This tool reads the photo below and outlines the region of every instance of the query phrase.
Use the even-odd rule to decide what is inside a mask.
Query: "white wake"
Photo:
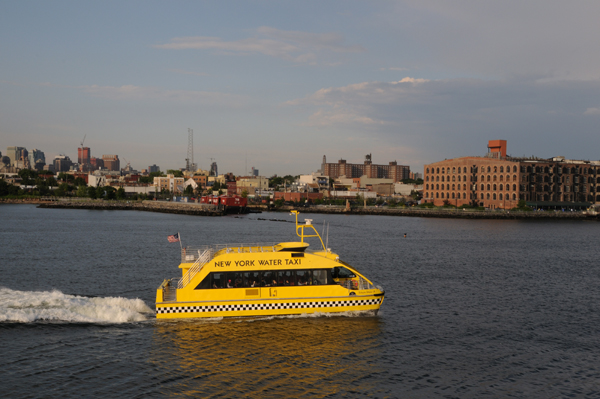
[[[118,297],[86,297],[64,294],[58,290],[41,292],[31,291],[20,291],[0,287],[0,322],[13,322],[30,323],[40,321],[71,322],[80,323],[121,323],[143,321],[154,316],[153,311],[140,299],[129,299]]]

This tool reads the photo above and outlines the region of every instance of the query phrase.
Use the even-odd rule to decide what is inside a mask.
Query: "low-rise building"
[[[281,199],[287,202],[299,202],[303,199],[307,201],[313,201],[319,199],[323,199],[323,193],[298,192],[275,192],[273,197],[274,201]]]
[[[236,188],[239,192],[240,189],[247,189],[249,193],[251,189],[255,191],[268,190],[269,186],[269,179],[261,176],[257,177],[249,176],[243,177],[238,177],[236,181]]]
[[[324,175],[320,173],[313,172],[313,173],[306,175],[299,175],[298,181],[300,184],[309,185],[314,188],[314,185],[317,185],[318,190],[329,190],[329,177]]]
[[[548,159],[536,158],[519,158],[506,155],[506,140],[491,140],[488,145],[488,154],[479,157],[473,156],[446,160],[425,165],[424,170],[425,174],[423,194],[423,201],[433,203],[437,206],[448,204],[459,206],[467,204],[489,208],[510,209],[517,206],[520,200],[526,201],[528,205],[541,208],[588,208],[591,204],[600,202],[600,161],[590,161],[568,160],[561,156]]]
[[[397,161],[393,161],[386,165],[381,165],[373,164],[371,154],[365,155],[365,160],[363,164],[353,164],[347,163],[345,159],[341,159],[336,163],[326,163],[326,156],[323,156],[323,161],[321,167],[321,171],[324,176],[328,176],[334,179],[343,176],[347,178],[353,178],[360,177],[364,175],[370,178],[387,178],[397,182],[410,177],[410,166],[398,165]]]
[[[407,184],[401,183],[396,183],[394,186],[394,192],[397,194],[405,196],[412,195],[410,194],[414,191],[422,191],[424,187],[424,185]]]
[[[182,193],[184,189],[184,183],[185,181],[183,177],[176,177],[172,174],[167,174],[167,177],[154,177],[153,182],[154,180],[154,186],[157,192],[167,191],[173,193]]]

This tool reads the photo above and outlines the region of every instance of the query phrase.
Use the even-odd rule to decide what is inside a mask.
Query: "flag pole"
[[[178,231],[178,235],[180,244],[180,249],[183,250],[181,240],[181,236],[179,232]]]

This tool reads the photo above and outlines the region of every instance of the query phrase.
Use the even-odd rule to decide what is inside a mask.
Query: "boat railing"
[[[275,252],[275,248],[279,243],[244,243],[240,244],[222,244],[206,246],[194,248],[183,248],[181,251],[181,263],[191,263],[196,262],[201,255],[207,251],[211,251],[211,257],[208,261],[217,253],[222,250],[226,253],[250,253],[271,252]]]
[[[339,284],[344,287],[351,290],[364,290],[373,289],[375,288],[373,284],[372,284],[367,280],[359,276],[358,281],[354,279],[340,280]]]
[[[180,289],[185,287],[195,276],[202,268],[203,266],[211,260],[214,254],[211,249],[207,249],[201,253],[198,251],[199,255],[194,263],[177,283],[177,288]]]
[[[163,302],[177,302],[177,287],[179,279],[174,278],[172,279],[164,281],[160,288],[162,288],[163,292]]]

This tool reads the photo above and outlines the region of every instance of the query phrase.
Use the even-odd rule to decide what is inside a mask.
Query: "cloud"
[[[228,41],[218,37],[197,36],[193,37],[183,37],[173,38],[170,43],[153,45],[159,49],[182,50],[190,49],[201,50],[218,50],[235,54],[261,54],[298,63],[315,64],[319,54],[333,53],[353,53],[366,51],[363,47],[356,45],[349,46],[344,44],[344,38],[338,33],[315,33],[296,31],[286,31],[264,26],[256,30],[257,36],[238,40]]]
[[[307,114],[302,125],[339,132],[340,136],[350,134],[386,140],[391,144],[400,144],[416,148],[431,147],[432,158],[477,155],[482,151],[469,149],[475,142],[480,149],[489,139],[509,139],[521,148],[512,155],[552,156],[561,151],[571,153],[573,158],[594,159],[599,156],[591,150],[600,144],[600,138],[593,118],[583,118],[582,115],[600,115],[597,99],[600,95],[600,81],[543,81],[520,78],[502,80],[460,79],[430,80],[407,77],[398,81],[388,82],[371,81],[320,89],[303,98],[291,100],[284,104]],[[585,149],[579,144],[586,142]]]
[[[109,86],[90,85],[86,86],[78,86],[74,87],[92,96],[121,101],[151,101],[172,102],[188,104],[211,105],[238,107],[247,103],[247,99],[244,96],[224,93],[214,92],[182,90],[174,90],[155,87],[143,87],[131,85],[115,86]]]
[[[600,2],[589,1],[569,2],[533,0],[508,4],[502,1],[468,1],[420,0],[397,2],[385,14],[380,14],[380,24],[385,22],[393,28],[401,44],[408,42],[412,48],[425,49],[430,65],[436,65],[442,73],[452,72],[468,76],[508,77],[517,74],[537,74],[555,78],[579,80],[600,79],[600,54],[597,50],[597,38],[600,34],[600,25],[597,17],[600,13]],[[399,25],[397,20],[408,21]],[[422,58],[416,62],[423,62]]]
[[[600,108],[598,107],[595,107],[591,108],[587,108],[585,112],[584,111],[584,115],[600,115]]]
[[[332,111],[325,111],[320,109],[309,117],[309,121],[303,124],[303,126],[324,127],[339,125],[357,124],[364,125],[371,125],[382,124],[385,122],[375,120],[369,117],[342,110]]]

